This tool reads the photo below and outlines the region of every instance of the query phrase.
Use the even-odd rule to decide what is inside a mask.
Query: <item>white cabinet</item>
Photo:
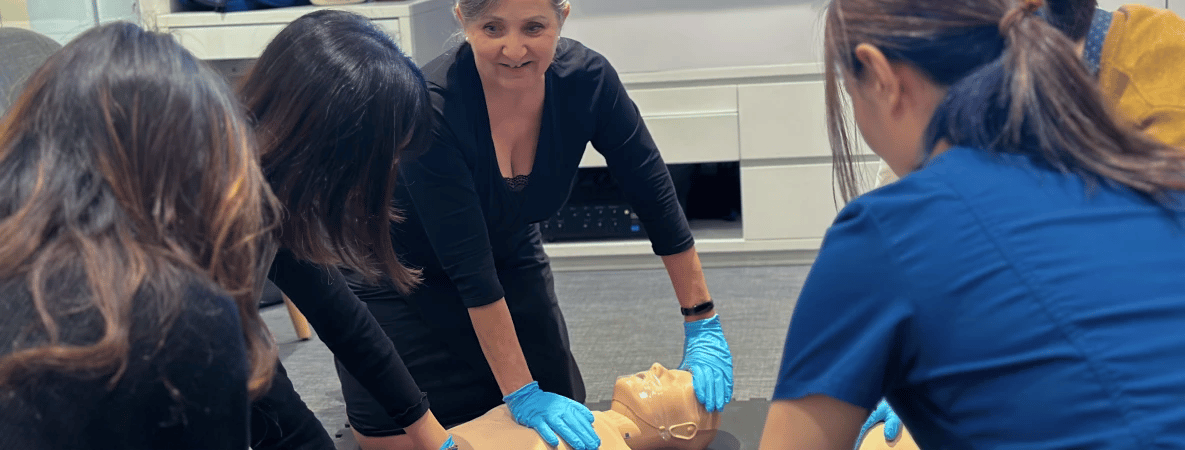
[[[820,80],[756,84],[740,86],[738,98],[741,105],[741,138],[744,159],[759,159],[830,156],[830,149],[825,123],[824,83]]]
[[[744,236],[746,240],[794,239],[818,239],[823,236],[843,204],[833,183],[832,164],[788,164],[772,166],[742,167],[741,177],[744,214]],[[873,176],[879,164],[875,162],[858,162],[858,169],[866,180]]]
[[[638,107],[665,160],[668,164],[740,161],[741,221],[694,221],[691,227],[705,265],[810,263],[841,203],[836,197],[825,120],[825,110],[821,66],[817,64],[794,64],[790,65],[622,74],[627,90]],[[642,241],[552,243],[546,246],[558,269],[587,268],[654,267],[660,263],[653,256],[648,242]],[[604,166],[604,160],[590,147],[581,163],[582,167]],[[864,156],[860,168],[866,179],[873,180],[877,164]]]
[[[171,31],[180,43],[201,59],[210,60],[235,59],[253,59],[258,57],[270,41],[291,21],[286,17],[266,16],[258,18],[229,15],[221,15],[219,23],[215,24],[208,20],[188,20],[193,16],[179,15],[171,19],[162,20],[162,25]],[[396,39],[400,36],[400,19],[381,19],[373,22]],[[255,14],[252,12],[244,12],[243,14]]]
[[[735,85],[719,86],[701,86],[647,89],[643,88],[629,89],[630,96],[638,107],[653,138],[668,164],[738,161],[740,155],[737,90]],[[590,145],[581,162],[581,167],[604,167],[605,161]]]
[[[413,0],[377,2],[329,7],[310,6],[227,13],[180,11],[177,6],[166,0],[147,0],[142,8],[145,23],[170,33],[199,58],[209,60],[249,60],[257,57],[276,34],[292,21],[317,9],[341,9],[359,14],[370,19],[390,34],[407,54],[421,64],[445,51],[451,37],[459,28],[452,12],[453,0]]]

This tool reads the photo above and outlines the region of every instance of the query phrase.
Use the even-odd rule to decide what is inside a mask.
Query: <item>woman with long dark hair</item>
[[[843,107],[847,98],[862,138],[902,179],[850,201],[832,225],[796,305],[761,449],[850,449],[869,411],[884,396],[922,448],[1128,449],[1185,447],[1185,336],[1179,332],[1185,311],[1185,153],[1136,130],[1111,113],[1071,40],[1037,16],[1041,0],[834,0],[827,10],[825,40],[826,98],[837,180],[848,200],[857,194],[850,128]]]
[[[152,449],[173,448],[242,449],[248,445],[248,396],[262,394],[272,376],[277,351],[258,314],[257,300],[272,253],[271,227],[280,210],[259,169],[251,132],[229,87],[170,37],[121,22],[87,31],[50,58],[32,77],[0,128],[0,449]]]
[[[389,229],[398,216],[390,205],[395,187],[396,164],[401,153],[423,148],[431,138],[431,119],[427,88],[421,72],[388,35],[364,17],[343,11],[323,10],[307,14],[288,25],[272,41],[243,80],[239,91],[253,118],[265,176],[286,210],[276,236],[281,246],[269,276],[301,310],[344,369],[360,381],[383,406],[378,413],[408,429],[417,448],[432,449],[451,446],[447,433],[429,410],[428,400],[412,379],[390,339],[348,287],[339,268],[374,283],[383,283],[406,293],[418,282],[418,273],[403,266],[394,252]],[[253,413],[254,449],[333,447],[332,441],[294,391],[281,370],[268,397],[257,403]]]

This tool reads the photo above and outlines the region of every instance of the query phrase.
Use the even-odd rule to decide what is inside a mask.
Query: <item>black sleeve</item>
[[[230,298],[203,289],[191,288],[187,294],[187,310],[172,324],[164,346],[168,353],[163,366],[164,377],[181,402],[180,409],[170,409],[157,419],[163,424],[170,423],[163,429],[178,431],[182,435],[173,435],[167,431],[160,431],[159,444],[175,445],[182,441],[190,448],[215,449],[245,448],[248,444],[249,397],[247,391],[249,373],[246,348],[237,306]]]
[[[457,288],[464,305],[471,308],[493,303],[503,298],[505,294],[497,275],[486,223],[470,168],[465,162],[458,145],[442,119],[438,119],[434,144],[427,152],[400,163],[400,173],[435,254],[452,282]]]
[[[280,249],[274,261],[268,276],[289,298],[306,317],[318,336],[347,369],[384,407],[397,424],[406,427],[424,415],[429,407],[426,395],[422,393],[408,371],[392,342],[366,307],[349,288],[343,275],[336,268],[325,268],[298,260],[287,249]]]
[[[255,400],[251,406],[250,429],[252,450],[331,450],[335,448],[335,444],[326,430],[296,392],[282,364],[277,363],[276,372],[269,390],[264,396]]]
[[[615,70],[603,57],[591,52],[594,56],[589,62],[589,68],[601,76],[599,91],[594,97],[596,103],[593,110],[597,124],[591,141],[595,149],[603,155],[612,176],[620,183],[627,200],[639,216],[651,241],[654,253],[661,256],[673,255],[691,248],[694,244],[693,237],[678,200],[670,174],[634,102],[630,99]]]

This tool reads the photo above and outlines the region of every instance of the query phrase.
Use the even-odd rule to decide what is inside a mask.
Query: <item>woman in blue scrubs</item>
[[[833,224],[796,305],[761,449],[851,449],[869,412],[884,396],[922,448],[1128,449],[1185,448],[1185,257],[1185,154],[1122,125],[1110,115],[1069,39],[1035,16],[1040,0],[834,0],[826,15],[826,59],[829,124],[841,189],[849,199],[857,191],[840,87],[845,88],[862,138],[903,180],[851,200]]]

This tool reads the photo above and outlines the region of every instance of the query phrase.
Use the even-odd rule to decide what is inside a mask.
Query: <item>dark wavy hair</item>
[[[254,119],[266,177],[287,211],[278,240],[299,258],[321,265],[345,267],[372,281],[384,275],[405,292],[418,282],[418,272],[403,266],[391,246],[390,223],[401,219],[392,206],[397,161],[401,151],[423,149],[431,138],[431,110],[426,83],[420,71],[388,35],[362,16],[342,11],[322,10],[309,13],[288,25],[272,41],[244,79],[239,90]]]
[[[36,312],[21,344],[0,359],[0,385],[12,385],[53,372],[92,377],[108,377],[113,386],[127,367],[131,338],[163,343],[172,323],[184,308],[186,288],[194,281],[227,291],[237,302],[251,370],[248,391],[257,396],[268,387],[277,357],[275,346],[258,313],[258,300],[273,248],[271,233],[280,210],[259,169],[253,138],[239,104],[223,80],[167,35],[148,32],[130,23],[114,23],[88,30],[48,59],[31,77],[23,93],[0,125],[0,280],[32,295],[4,297],[0,302],[33,302],[8,307]],[[73,340],[80,322],[101,325],[94,339]]]
[[[940,142],[992,151],[1028,154],[1058,170],[1079,174],[1089,181],[1123,185],[1169,206],[1176,204],[1170,192],[1185,190],[1185,153],[1117,121],[1108,111],[1102,97],[1067,36],[1035,16],[1041,0],[834,0],[826,12],[825,49],[825,81],[829,136],[833,149],[836,178],[844,199],[856,197],[859,188],[853,160],[851,128],[844,113],[846,97],[841,94],[840,78],[863,76],[864,68],[853,53],[859,43],[868,43],[880,49],[889,60],[912,65],[949,90],[931,120],[922,145],[926,155]]]

